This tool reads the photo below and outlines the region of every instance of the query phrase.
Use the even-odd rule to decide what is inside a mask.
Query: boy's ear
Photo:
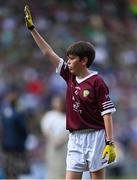
[[[87,57],[83,57],[81,60],[83,63],[83,65],[87,65],[88,61],[88,58]]]

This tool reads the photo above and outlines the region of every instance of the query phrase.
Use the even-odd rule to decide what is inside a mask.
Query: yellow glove
[[[102,155],[102,159],[103,159],[107,156],[105,155],[108,155],[108,164],[114,161],[116,157],[116,154],[114,144],[111,142],[109,141],[107,142]]]
[[[25,17],[26,26],[27,26],[29,30],[33,30],[35,28],[33,22],[32,17],[30,12],[29,7],[27,4],[24,9]]]

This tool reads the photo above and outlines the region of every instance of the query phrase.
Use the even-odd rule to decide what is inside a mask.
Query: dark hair
[[[74,43],[68,47],[67,52],[67,56],[71,55],[75,55],[80,57],[81,60],[83,58],[86,57],[88,58],[87,67],[88,67],[93,63],[95,56],[95,49],[93,45],[89,42],[81,41],[77,41],[79,42]]]

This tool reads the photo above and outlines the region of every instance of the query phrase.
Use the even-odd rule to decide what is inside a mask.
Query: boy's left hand
[[[107,154],[108,156],[108,164],[112,162],[116,159],[116,154],[114,144],[109,144],[111,145],[106,145],[103,152],[102,157],[103,160],[106,156]]]

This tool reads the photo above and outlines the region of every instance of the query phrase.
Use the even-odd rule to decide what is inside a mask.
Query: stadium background
[[[137,177],[137,1],[135,0],[60,0],[44,0],[34,1],[30,0],[29,4],[31,8],[35,24],[40,33],[44,36],[58,54],[65,59],[66,58],[65,49],[73,42],[79,40],[84,40],[94,42],[97,52],[96,59],[92,68],[100,72],[104,77],[110,89],[110,94],[116,106],[117,111],[114,115],[114,132],[118,147],[119,163],[109,169],[108,173],[110,177],[125,178],[129,177],[133,178]],[[4,97],[12,88],[16,88],[20,95],[20,106],[30,112],[30,118],[29,125],[32,138],[28,148],[31,152],[30,160],[35,163],[38,174],[34,175],[40,179],[42,176],[42,167],[43,139],[39,125],[42,115],[50,108],[49,103],[52,96],[56,94],[64,94],[66,86],[63,80],[56,76],[55,72],[51,65],[46,60],[34,42],[24,23],[24,13],[23,11],[25,3],[24,1],[9,0],[1,1],[0,2],[0,95],[1,103]]]

